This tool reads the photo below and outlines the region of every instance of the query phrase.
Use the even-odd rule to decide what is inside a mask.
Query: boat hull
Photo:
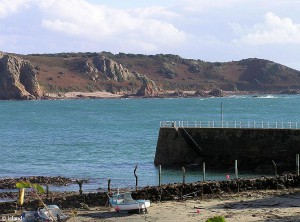
[[[135,211],[143,211],[149,207],[150,207],[150,201],[146,200],[137,200],[137,201],[130,203],[112,203],[111,201],[111,205],[117,212],[122,211],[132,212]]]

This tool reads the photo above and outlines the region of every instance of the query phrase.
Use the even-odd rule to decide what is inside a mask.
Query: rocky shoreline
[[[28,181],[31,183],[37,183],[43,185],[48,185],[63,186],[67,186],[70,184],[75,183],[75,180],[68,178],[59,176],[55,177],[37,176],[28,176],[30,177],[11,178],[6,178],[0,179],[0,189],[15,189],[15,186],[17,182],[24,181]]]
[[[179,183],[171,184],[167,184],[160,186],[148,186],[131,193],[134,199],[148,199],[154,202],[183,200],[183,199],[206,196],[206,198],[213,197],[217,197],[220,195],[228,193],[236,193],[244,191],[253,192],[260,190],[281,190],[293,188],[298,188],[300,185],[300,176],[293,174],[287,174],[277,177],[262,177],[249,179],[245,179],[221,181],[201,181],[185,184]],[[63,209],[76,209],[105,206],[108,206],[108,196],[107,192],[82,193],[81,195],[77,192],[50,192],[47,198],[46,194],[41,195],[47,204],[56,204]],[[17,207],[16,201],[13,202],[6,202],[0,203],[0,212],[1,214],[14,212]],[[39,201],[27,194],[25,198],[25,209],[36,209],[39,205]]]
[[[293,95],[300,94],[300,90],[295,90],[275,91],[277,92],[271,91],[224,91],[219,89],[215,89],[211,91],[171,91],[161,92],[154,95],[145,95],[143,96],[139,95],[122,93],[118,94],[114,94],[112,93],[99,91],[95,92],[78,92],[56,93],[49,93],[45,95],[40,99],[45,100],[53,100],[74,99],[119,99],[130,98],[134,99],[149,98],[200,98],[223,97],[234,96],[249,95],[255,97],[262,95]]]

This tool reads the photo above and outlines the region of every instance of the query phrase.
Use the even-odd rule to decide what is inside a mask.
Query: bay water
[[[179,98],[157,99],[94,99],[23,101],[0,101],[0,157],[0,178],[28,176],[61,176],[79,179],[89,179],[90,183],[84,185],[84,191],[94,190],[99,188],[106,189],[109,177],[112,188],[135,187],[135,178],[133,172],[135,165],[138,165],[137,172],[139,180],[139,186],[158,185],[158,170],[154,163],[155,150],[161,121],[220,121],[221,113],[221,102],[223,107],[222,112],[224,121],[250,122],[299,122],[300,128],[300,95],[275,95],[249,96],[235,96],[220,98]],[[162,168],[162,183],[182,182],[181,167],[172,169]],[[186,168],[186,182],[198,181],[202,179],[201,166]],[[226,180],[225,175],[232,172],[228,169],[220,169],[220,172],[213,172],[207,169],[206,180]],[[240,172],[240,177],[255,175],[244,172]],[[55,189],[77,189],[77,185],[66,188],[52,188]]]

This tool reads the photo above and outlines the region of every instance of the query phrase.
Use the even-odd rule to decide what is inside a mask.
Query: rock
[[[219,97],[224,97],[224,92],[220,89],[214,89],[208,93],[210,96]]]
[[[281,91],[280,90],[279,94],[289,94],[290,95],[295,94],[299,94],[300,92],[299,90],[295,89],[289,89]]]
[[[145,96],[149,97],[150,96],[154,96],[156,95],[158,91],[154,83],[155,82],[149,82],[144,84],[143,84],[139,90],[137,91],[136,96]]]
[[[203,90],[196,90],[196,93],[195,91],[194,95],[202,97],[208,97],[208,94]]]
[[[41,98],[42,94],[42,90],[41,90],[37,80],[36,75],[34,68],[29,61],[22,59],[18,57],[6,54],[0,53],[0,99],[4,100],[19,99],[27,100]]]
[[[175,92],[171,94],[171,96],[178,97],[186,97],[186,95],[183,91],[179,90],[176,90]]]

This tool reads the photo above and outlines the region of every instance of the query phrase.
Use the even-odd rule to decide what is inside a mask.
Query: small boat
[[[52,215],[56,222],[63,222],[67,221],[70,217],[62,213],[62,212],[57,205],[47,205],[47,210],[45,207],[36,211],[26,211],[21,214],[22,221],[25,222],[37,222],[35,221],[44,222],[52,222],[53,220],[51,216]],[[51,215],[49,213],[50,211]]]
[[[118,212],[139,212],[139,213],[143,212],[147,212],[147,208],[150,207],[150,200],[134,200],[132,197],[130,192],[125,192],[127,193],[119,193],[115,194],[110,197],[109,198],[109,202],[112,207]]]

